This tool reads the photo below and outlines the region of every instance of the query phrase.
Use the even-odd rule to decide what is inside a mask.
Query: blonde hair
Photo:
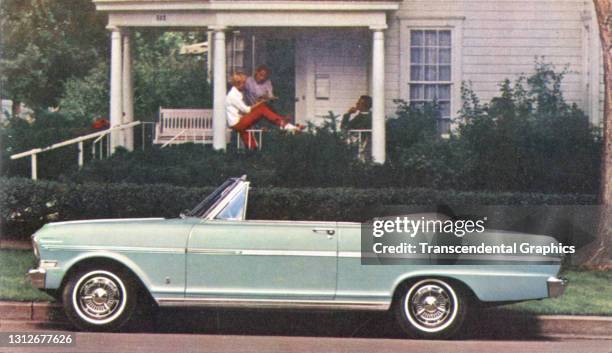
[[[247,76],[245,73],[241,72],[235,72],[231,77],[231,83],[232,85],[236,85],[237,83],[246,81],[247,77]]]

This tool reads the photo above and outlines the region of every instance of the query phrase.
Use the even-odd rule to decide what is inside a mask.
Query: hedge
[[[50,181],[34,181],[22,178],[0,178],[0,220],[2,224],[2,237],[27,237],[47,222],[69,220],[109,218],[148,217],[175,217],[183,210],[192,208],[214,188],[189,188],[166,185],[108,184],[87,183],[73,184]],[[593,205],[597,201],[594,195],[572,194],[458,192],[450,190],[439,190],[412,188],[365,189],[345,188],[304,188],[296,189],[265,187],[255,187],[249,193],[248,218],[257,219],[361,221],[368,219],[391,207],[415,205],[505,205],[516,206],[539,205]]]

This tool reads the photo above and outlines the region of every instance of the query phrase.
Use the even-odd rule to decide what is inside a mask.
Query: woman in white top
[[[250,128],[261,119],[264,118],[283,129],[290,131],[296,131],[297,127],[285,121],[283,117],[273,112],[264,101],[260,101],[251,106],[246,105],[244,101],[243,90],[244,90],[247,77],[244,73],[239,72],[232,75],[231,82],[233,86],[227,95],[226,100],[226,110],[227,122],[230,127],[238,132],[247,149],[257,149],[257,143],[253,135],[247,131]]]

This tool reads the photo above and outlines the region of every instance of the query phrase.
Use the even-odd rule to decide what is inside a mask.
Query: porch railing
[[[372,129],[353,129],[348,131],[348,140],[347,142],[355,144],[357,146],[358,158],[362,160],[367,159],[368,155],[371,151],[370,152],[371,146],[371,137]]]

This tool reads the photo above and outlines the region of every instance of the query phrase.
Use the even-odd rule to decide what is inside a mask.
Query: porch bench
[[[160,107],[159,111],[158,120],[155,126],[155,131],[154,144],[176,144],[189,142],[207,144],[212,144],[213,140],[213,134],[212,121],[213,111],[210,109],[172,109]],[[230,131],[229,130],[225,133],[228,140],[229,140]]]
[[[213,130],[212,126],[213,112],[211,109],[172,109],[159,107],[159,111],[158,120],[155,125],[155,134],[153,143],[164,145],[185,143],[189,142],[193,143],[212,144],[213,140]],[[259,146],[261,149],[262,137],[262,130],[258,129],[252,129],[247,131],[254,132]],[[226,129],[226,140],[228,144],[231,140],[231,129]],[[239,138],[237,138],[237,148],[244,148]]]

